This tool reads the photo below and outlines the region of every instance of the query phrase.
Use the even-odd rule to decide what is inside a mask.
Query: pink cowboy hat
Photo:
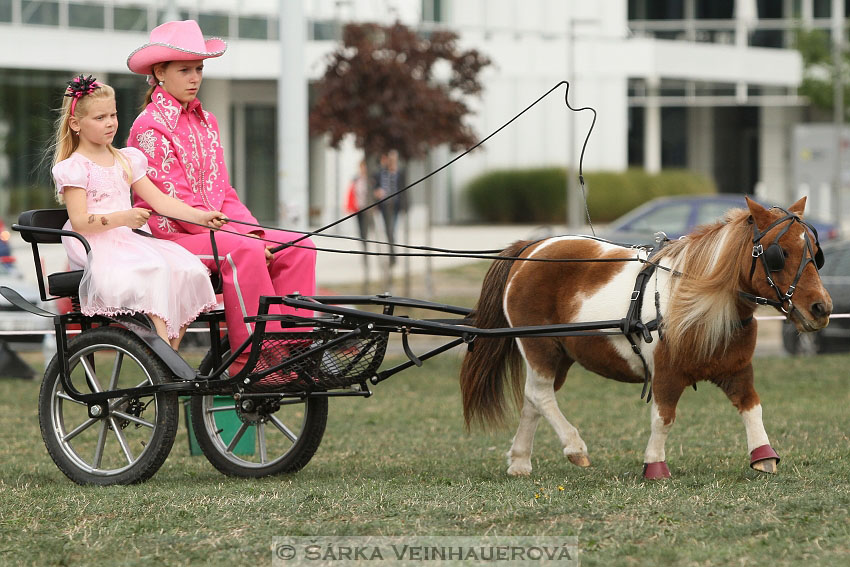
[[[133,51],[127,59],[127,66],[132,72],[140,74],[151,74],[152,66],[158,63],[170,61],[203,59],[221,56],[225,52],[227,45],[225,41],[219,38],[204,39],[202,32],[196,21],[192,20],[167,22],[153,29],[150,35],[150,42]]]

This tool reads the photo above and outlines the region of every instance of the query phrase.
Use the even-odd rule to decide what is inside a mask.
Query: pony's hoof
[[[589,467],[591,463],[587,455],[583,453],[576,453],[572,454],[568,454],[567,457],[569,461],[574,465],[584,468]]]
[[[753,450],[750,455],[750,466],[755,470],[770,474],[776,474],[780,458],[768,443]]]
[[[514,462],[510,464],[507,470],[507,474],[511,476],[530,476],[532,469],[530,462],[524,463],[518,462]]]
[[[644,467],[643,475],[645,479],[652,480],[671,478],[671,474],[664,460],[659,462],[645,463]]]

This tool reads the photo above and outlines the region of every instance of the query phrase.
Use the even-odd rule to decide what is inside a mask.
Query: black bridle
[[[817,230],[809,223],[802,220],[799,216],[779,207],[775,207],[784,212],[785,216],[774,221],[762,231],[759,230],[752,216],[747,220],[753,227],[753,239],[752,262],[749,279],[752,280],[756,266],[756,262],[760,260],[765,272],[767,282],[776,294],[777,300],[760,297],[740,290],[739,295],[743,298],[761,305],[770,305],[780,310],[788,316],[795,310],[792,299],[793,294],[805,268],[809,263],[813,263],[818,270],[824,265],[824,256],[820,246]],[[795,276],[787,291],[783,293],[773,279],[771,273],[783,271],[785,267],[787,253],[778,242],[796,221],[804,225],[804,234],[805,250]],[[788,223],[765,249],[761,241],[770,230],[784,223]],[[810,236],[810,232],[814,238],[814,247]]]

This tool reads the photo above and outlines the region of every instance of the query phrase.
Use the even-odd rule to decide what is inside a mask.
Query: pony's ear
[[[745,197],[750,213],[757,227],[761,228],[769,225],[774,220],[769,210],[764,207],[760,204],[748,197]]]
[[[807,198],[808,197],[804,196],[788,208],[789,212],[793,213],[803,219],[803,215]]]

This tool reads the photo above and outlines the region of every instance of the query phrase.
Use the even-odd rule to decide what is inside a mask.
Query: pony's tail
[[[515,338],[489,338],[481,336],[475,339],[465,356],[460,370],[460,382],[464,416],[467,428],[474,421],[480,425],[500,425],[504,424],[505,406],[504,386],[509,373],[512,379],[511,386],[514,400],[518,407],[521,400],[523,371],[522,360]],[[477,328],[506,328],[508,324],[503,308],[503,298],[509,273],[514,260],[496,260],[489,269],[483,281],[481,295],[471,316]],[[501,257],[515,257],[528,245],[528,241],[518,241],[501,252]]]

